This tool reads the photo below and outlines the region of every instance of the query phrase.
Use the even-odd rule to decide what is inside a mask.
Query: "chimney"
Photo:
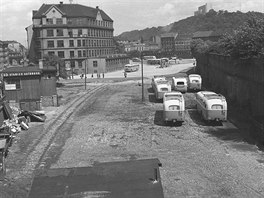
[[[60,1],[60,5],[64,4],[63,3],[63,1]]]

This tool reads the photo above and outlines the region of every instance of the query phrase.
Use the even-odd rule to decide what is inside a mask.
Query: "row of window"
[[[85,39],[81,40],[77,40],[77,46],[74,44],[74,40],[69,40],[69,45],[68,47],[109,47],[113,46],[113,40],[99,39]],[[55,41],[53,40],[48,40],[47,43],[47,47],[50,48],[54,48],[55,46]],[[64,40],[57,40],[57,47],[66,47],[64,44]],[[37,47],[41,47],[41,45],[40,41],[37,41],[36,44]]]
[[[108,30],[104,30],[94,29],[89,28],[85,31],[82,29],[68,29],[67,33],[69,34],[65,35],[64,34],[64,29],[49,29],[43,30],[47,32],[46,33],[47,37],[61,36],[78,37],[113,37],[113,31]],[[40,30],[36,31],[36,36],[39,37],[40,37]],[[55,31],[56,33],[56,34],[54,33]]]
[[[91,49],[87,50],[78,50],[77,52],[77,56],[80,57],[84,57],[84,58],[88,57],[105,56],[111,54],[113,54],[113,49]],[[65,58],[65,51],[57,51],[57,56],[61,58]],[[75,51],[70,51],[70,57],[76,57],[75,55]],[[56,55],[55,52],[56,51],[48,51],[48,55]]]
[[[112,22],[107,21],[103,21],[97,20],[86,18],[68,18],[67,20],[67,24],[70,25],[94,25],[104,27],[112,27]],[[56,24],[58,25],[62,25],[63,23],[63,19],[61,18],[47,18],[46,20],[46,24],[51,25]],[[43,25],[43,22],[42,23]]]

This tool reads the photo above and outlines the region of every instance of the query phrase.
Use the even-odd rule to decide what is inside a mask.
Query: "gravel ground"
[[[141,103],[141,86],[138,86],[138,81],[116,83],[95,97],[79,108],[61,129],[62,134],[68,138],[59,137],[55,142],[57,146],[51,148],[46,154],[46,160],[52,157],[52,161],[46,162],[47,167],[58,168],[91,166],[97,162],[102,162],[157,158],[162,162],[161,175],[163,188],[165,197],[263,197],[264,193],[264,166],[260,161],[263,157],[263,153],[255,146],[242,141],[239,129],[229,122],[221,124],[217,123],[209,125],[203,122],[194,108],[194,93],[185,93],[187,113],[185,122],[181,126],[165,125],[162,119],[162,102],[153,100],[153,96],[149,80],[145,87],[146,102]]]

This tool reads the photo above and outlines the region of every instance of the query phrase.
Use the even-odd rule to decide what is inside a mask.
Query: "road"
[[[187,109],[185,122],[181,126],[167,125],[162,121],[162,103],[155,100],[150,84],[150,79],[145,79],[145,88],[144,93],[146,100],[142,104],[140,80],[131,80],[106,84],[98,82],[88,84],[89,90],[85,91],[79,81],[68,81],[67,86],[60,88],[60,95],[66,91],[71,96],[60,109],[52,112],[51,118],[44,124],[33,124],[29,131],[20,133],[13,149],[12,147],[8,161],[8,174],[6,180],[0,187],[7,197],[25,197],[29,190],[35,168],[61,168],[90,166],[97,162],[119,161],[152,158],[157,157],[163,165],[160,169],[162,184],[165,197],[260,197],[264,196],[264,179],[263,153],[255,145],[245,142],[240,130],[230,122],[209,125],[205,123],[195,109],[194,100],[194,93],[188,93],[184,94]],[[173,72],[180,72],[174,68]]]

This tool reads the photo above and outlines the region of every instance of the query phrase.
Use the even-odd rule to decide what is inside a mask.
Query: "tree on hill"
[[[191,42],[191,50],[194,56],[201,54],[208,53],[212,52],[225,55],[229,55],[234,58],[247,58],[263,56],[264,54],[264,19],[254,16],[250,17],[246,22],[231,33],[227,33],[216,43],[208,43],[208,41],[204,41],[200,39],[195,40]]]

